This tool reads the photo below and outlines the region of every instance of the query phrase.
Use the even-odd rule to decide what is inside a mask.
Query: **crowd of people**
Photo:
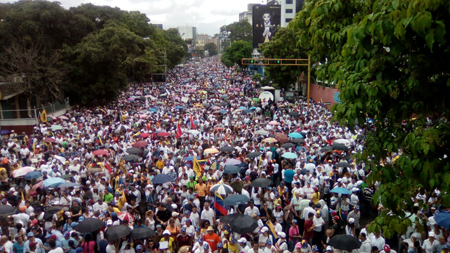
[[[413,227],[397,242],[385,240],[381,234],[369,232],[366,225],[383,207],[370,202],[379,185],[365,181],[371,170],[352,160],[352,155],[364,149],[364,129],[358,127],[355,132],[331,122],[331,113],[323,104],[297,97],[292,103],[281,98],[260,99],[257,84],[248,76],[222,65],[218,58],[207,58],[196,64],[189,63],[170,71],[167,84],[133,85],[111,104],[94,108],[75,107],[62,116],[43,118],[31,133],[2,132],[0,156],[1,220],[0,252],[36,252],[40,253],[85,252],[91,253],[154,252],[234,253],[335,252],[345,249],[331,243],[335,236],[347,235],[359,241],[358,248],[351,249],[362,253],[383,252],[432,253],[448,252],[450,239],[448,230],[436,224],[430,211],[415,210],[415,215],[429,227],[429,231],[420,231]],[[434,201],[440,196],[422,191],[414,201]],[[243,203],[225,204],[232,195],[244,199]]]

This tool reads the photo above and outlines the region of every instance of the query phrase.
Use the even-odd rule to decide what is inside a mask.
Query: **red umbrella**
[[[135,143],[131,146],[139,148],[147,146],[149,144],[145,141],[139,141]]]
[[[156,135],[162,137],[167,137],[171,135],[167,132],[160,132]]]
[[[126,220],[130,221],[128,222],[133,222],[134,220],[134,218],[130,213],[126,212],[119,212],[117,215],[118,218],[123,221]]]
[[[42,140],[45,142],[52,143],[57,141],[53,138],[49,137],[45,138]]]
[[[99,150],[95,150],[93,153],[93,155],[99,156],[103,155],[107,155],[109,153],[108,150],[100,149]]]
[[[139,135],[143,138],[148,138],[150,135],[147,133],[142,133]]]
[[[287,135],[283,133],[278,133],[275,135],[275,139],[277,139],[280,143],[284,143],[289,142],[289,139]]]
[[[37,188],[43,188],[42,183],[43,185],[43,181],[40,181],[40,182],[36,184],[32,187],[30,191],[30,195],[33,196],[37,194]]]

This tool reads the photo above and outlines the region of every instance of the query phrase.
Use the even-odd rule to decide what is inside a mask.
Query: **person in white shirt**
[[[379,250],[382,249],[385,244],[385,239],[378,233],[373,233],[369,235],[370,243],[371,241],[372,246],[376,246]]]
[[[210,206],[211,203],[207,201],[206,201],[204,207],[204,209],[201,213],[201,219],[204,220],[208,220],[211,225],[215,224],[214,222],[215,214],[214,210],[211,209]]]
[[[9,253],[13,253],[13,243],[9,240],[7,236],[3,235],[0,240],[1,240],[1,243],[3,247],[3,251]]]
[[[260,214],[259,209],[254,205],[254,201],[252,200],[251,200],[248,202],[249,206],[245,208],[244,213],[244,215],[247,215],[253,217],[253,216],[255,213],[258,217]]]
[[[437,245],[438,247],[439,242],[436,240],[435,239],[435,233],[431,231],[428,234],[428,239],[424,240],[422,246],[423,249],[425,253],[431,253],[435,252]]]
[[[99,198],[97,202],[93,205],[93,211],[95,212],[100,211],[98,212],[102,213],[108,210],[108,206],[105,202],[104,203],[102,198]]]
[[[379,251],[379,253],[397,253],[396,251],[391,249],[389,245],[388,246],[387,244],[383,246],[383,250]]]
[[[359,238],[359,239],[362,243],[362,244],[359,250],[359,253],[371,253],[372,247],[371,243],[370,242],[367,238],[367,235],[364,233],[360,233]]]
[[[55,240],[50,240],[48,243],[50,247],[50,251],[47,253],[64,253],[64,250],[60,247],[56,247],[56,243]]]

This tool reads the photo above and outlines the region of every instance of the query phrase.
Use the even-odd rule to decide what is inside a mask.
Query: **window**
[[[293,13],[293,9],[286,9],[286,13]]]
[[[293,4],[293,0],[286,0],[286,2],[285,0],[286,4]]]
[[[288,23],[293,19],[291,18],[286,18],[285,21],[287,23]]]

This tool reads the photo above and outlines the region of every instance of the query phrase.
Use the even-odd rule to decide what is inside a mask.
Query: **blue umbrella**
[[[248,108],[251,110],[256,110],[257,108],[258,107],[253,107],[255,106]]]
[[[47,188],[52,187],[56,187],[60,185],[61,184],[67,182],[64,179],[60,178],[51,178],[44,180],[42,184],[43,186]]]
[[[163,184],[167,182],[170,182],[171,181],[171,177],[169,175],[165,174],[159,174],[157,175],[152,179],[152,183],[157,184]]]
[[[290,138],[303,138],[303,134],[302,136],[301,134],[296,132],[293,132],[288,135]]]
[[[222,95],[222,98],[226,98],[228,96],[226,95]]]
[[[70,182],[66,182],[64,183],[59,185],[58,187],[62,189],[68,188],[71,187],[77,187],[81,185],[79,184]]]
[[[5,129],[1,129],[3,130],[0,130],[0,135],[7,134],[11,133],[10,132],[10,130]]]
[[[176,106],[175,109],[184,109],[184,107],[182,106]]]
[[[238,174],[240,171],[240,167],[232,165],[226,165],[224,169],[224,174],[230,174],[228,175]]]
[[[345,188],[339,187],[335,187],[337,188],[333,188],[330,192],[332,193],[343,194],[351,194],[351,191]]]
[[[42,176],[42,173],[39,171],[30,171],[32,172],[28,172],[25,176],[25,178],[24,176],[25,180],[29,180],[36,179]]]
[[[243,106],[242,106],[237,109],[239,109],[246,110],[247,108]]]
[[[239,205],[244,204],[249,201],[249,199],[246,195],[240,194],[236,194],[226,197],[223,201],[224,205],[229,206]]]
[[[450,213],[444,212],[436,212],[434,216],[434,218],[436,222],[436,224],[448,230],[450,230]]]
[[[158,110],[153,108],[148,110],[151,112],[158,112]]]
[[[298,157],[295,153],[289,152],[285,153],[281,156],[284,158],[291,159],[297,159]]]
[[[253,111],[249,109],[245,109],[247,110],[243,110],[243,113],[248,114],[248,113],[252,113]]]
[[[225,110],[220,110],[220,113],[225,114],[229,112]]]
[[[193,161],[194,157],[193,156],[189,156],[185,158],[184,157],[184,161]],[[200,158],[201,160],[201,156],[197,156],[198,161]]]

